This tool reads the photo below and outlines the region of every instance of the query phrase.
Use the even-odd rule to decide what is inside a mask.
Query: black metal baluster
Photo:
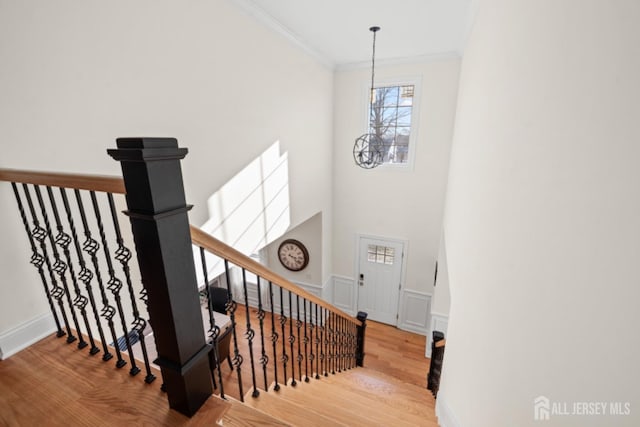
[[[215,376],[216,369],[218,373],[220,386],[220,397],[225,399],[224,388],[221,373],[221,363],[217,341],[220,334],[220,328],[215,322],[213,304],[209,287],[208,272],[206,261],[205,248],[199,247],[202,268],[204,281],[205,291],[207,302],[207,310],[210,326],[207,332],[212,348],[211,353],[214,357],[209,359],[211,376],[214,389],[217,389],[217,382]]]
[[[333,314],[331,311],[327,311],[329,332],[329,356],[330,368],[331,374],[335,375],[335,363],[336,359],[335,344],[335,326],[334,321],[335,319]]]
[[[131,345],[129,333],[127,326],[121,301],[120,291],[122,287],[122,283],[115,275],[105,232],[96,195],[94,191],[90,191],[90,195],[97,224],[102,243],[109,279],[107,283],[107,289],[110,290],[116,302],[117,312],[119,316],[124,337],[128,352],[131,365],[130,372],[131,376],[137,375],[140,371],[135,362]],[[118,358],[116,366],[120,368],[126,365],[126,361],[122,358],[117,339],[117,335],[115,332],[115,327],[113,327],[112,332],[114,336],[114,345]]]
[[[72,239],[80,267],[80,273],[76,276],[72,267],[72,263],[70,260],[70,255],[66,255],[68,260],[73,279],[74,290],[76,297],[72,304],[79,309],[83,318],[86,327],[90,345],[89,354],[94,355],[100,351],[95,342],[91,326],[88,317],[86,309],[89,299],[82,294],[77,281],[79,278],[84,284],[87,277],[86,266],[81,252],[80,245],[68,199],[65,189],[60,187],[60,192],[67,217]],[[89,271],[88,275],[89,281],[92,275]]]
[[[334,313],[332,313],[334,325],[334,355],[335,359],[334,368],[336,371],[341,372],[341,367],[340,363],[341,359],[340,340],[340,317]]]
[[[318,306],[319,305],[315,304],[315,313],[316,335],[315,341],[316,349],[316,373],[315,378],[320,380],[321,368],[320,363],[321,365],[323,357],[320,352],[321,337],[322,327],[320,319],[318,312]]]
[[[246,315],[246,328],[245,337],[248,341],[250,358],[253,388],[252,397],[259,397],[259,392],[257,386],[254,361],[253,346],[253,339],[255,335],[255,331],[252,329],[250,319],[250,312],[248,300],[247,286],[246,275],[246,270],[242,267],[242,278],[244,294],[245,305]]]
[[[314,334],[315,324],[313,312],[314,303],[310,301],[309,304],[309,313],[310,311],[309,320],[309,336],[310,354],[309,352],[310,370],[313,377],[314,371],[314,362],[316,358],[314,351]],[[316,365],[316,376],[317,374],[317,363]]]
[[[56,336],[59,337],[64,336],[65,334],[61,327],[60,323],[50,291],[48,287],[43,267],[45,261],[42,255],[38,254],[33,235],[30,229],[28,221],[16,183],[12,182],[11,184],[18,206],[20,215],[26,232],[28,237],[32,252],[30,263],[37,269],[41,279],[54,320],[57,330]]]
[[[354,323],[352,327],[352,336],[353,344],[352,348],[353,354],[353,361],[354,367],[358,367],[358,328],[357,324]]]
[[[341,350],[341,320],[340,316],[339,316],[334,313],[333,316],[335,328],[334,338],[335,364],[335,369],[339,372],[341,372],[341,361],[342,357]]]
[[[72,343],[77,339],[72,333],[64,306],[64,302],[62,298],[64,295],[64,289],[59,286],[53,273],[56,272],[62,279],[66,265],[60,261],[56,246],[54,242],[50,225],[40,190],[38,185],[33,185],[36,195],[43,219],[45,228],[43,228],[36,224],[36,228],[40,232],[34,237],[40,241],[42,251],[44,255],[46,264],[49,271],[52,286],[51,294],[58,303],[59,309],[61,313],[67,334],[66,343]],[[50,243],[55,261],[52,267],[46,247],[45,238],[49,238]],[[28,194],[29,205],[32,206],[30,194]],[[35,212],[32,212],[34,220],[36,219]]]
[[[346,365],[346,361],[345,357],[346,353],[345,330],[345,319],[341,317],[340,316],[341,330],[341,362],[342,370],[346,370],[347,369]]]
[[[114,231],[115,231],[118,248],[115,252],[115,257],[121,264],[122,269],[125,276],[133,313],[134,320],[132,323],[133,329],[136,333],[141,346],[146,373],[145,382],[150,383],[154,381],[156,377],[151,371],[145,339],[144,332],[147,322],[141,317],[137,306],[135,294],[132,283],[130,273],[129,262],[132,256],[131,252],[124,244],[112,193],[107,193],[110,210],[113,222]]]
[[[331,370],[331,360],[330,337],[330,323],[327,310],[323,309],[324,315],[323,319],[325,326],[324,342],[325,348],[325,376],[328,376]]]
[[[260,333],[261,345],[261,351],[260,364],[262,365],[264,380],[264,390],[268,392],[267,373],[267,367],[269,359],[266,353],[265,347],[264,330],[264,319],[266,315],[263,306],[262,302],[261,287],[260,285],[261,281],[261,277],[257,276],[258,305],[258,311],[257,315],[259,320]]]
[[[297,347],[298,351],[297,358],[299,371],[299,380],[302,381],[302,363],[303,357],[301,351],[301,339],[300,330],[303,324],[300,318],[299,295],[296,294],[296,304],[297,316],[296,320],[297,338]]]
[[[304,319],[304,338],[303,336],[304,344],[305,370],[305,382],[309,382],[308,363],[308,348],[309,338],[308,334],[307,313],[307,302],[306,298],[303,298],[303,305],[304,311],[303,309]]]
[[[243,383],[242,385],[241,367],[243,360],[242,356],[239,351],[237,339],[235,316],[235,313],[237,309],[237,305],[233,298],[232,293],[228,260],[224,260],[226,278],[226,282],[228,293],[228,297],[229,299],[225,307],[230,316],[233,340],[234,344],[234,355],[232,362],[236,370],[238,378],[239,391],[240,395],[240,400],[244,403]]]
[[[349,326],[349,322],[343,317],[342,322],[343,349],[342,351],[343,357],[344,369],[347,370],[349,369],[349,342],[347,332]]]
[[[288,386],[287,370],[287,366],[288,356],[286,352],[286,337],[285,326],[287,322],[287,318],[284,312],[284,307],[283,288],[279,286],[280,296],[280,301],[281,309],[280,322],[282,334],[282,355],[281,360],[283,363],[283,376],[284,384]]]
[[[294,353],[295,337],[293,330],[293,318],[292,297],[292,293],[288,289],[289,309],[289,334],[290,352],[291,358],[292,364],[291,362],[292,379],[291,386],[295,387],[297,384],[295,377],[295,357]]]
[[[53,192],[51,187],[47,186],[47,192],[54,217],[57,233],[54,238],[51,233],[52,245],[55,249],[55,244],[61,247],[66,260],[66,262],[61,260],[56,249],[53,256],[57,259],[54,269],[59,275],[63,284],[65,294],[76,330],[78,338],[77,349],[83,349],[88,345],[83,336],[76,314],[66,278],[65,273],[68,267],[75,291],[78,290],[77,282],[75,273],[69,250],[69,245],[72,239],[64,231]],[[85,325],[87,325],[85,316]]]
[[[340,329],[340,333],[339,337],[340,337],[339,345],[340,363],[339,367],[340,371],[346,370],[344,363],[344,319],[340,316],[338,316],[338,322]]]
[[[271,338],[273,349],[274,371],[275,383],[274,387],[274,391],[278,391],[280,388],[278,381],[277,358],[277,347],[278,335],[275,328],[275,318],[274,311],[273,294],[272,283],[273,282],[269,281],[269,295],[270,301],[271,321],[272,329]]]
[[[99,263],[96,254],[99,248],[98,242],[93,239],[91,233],[87,220],[85,210],[79,190],[75,189],[74,192],[84,230],[85,240],[82,245],[83,250],[89,254],[95,271],[95,275],[102,296],[103,308],[100,314],[107,319],[111,327],[112,335],[116,335],[113,329],[113,323],[111,319],[115,311],[113,308],[108,305],[104,291],[101,275],[99,269]],[[109,350],[98,313],[90,284],[92,276],[91,272],[87,269],[83,268],[80,274],[80,278],[85,283],[94,312],[103,348],[103,361],[109,361],[113,356]],[[116,353],[120,352],[116,345]]]

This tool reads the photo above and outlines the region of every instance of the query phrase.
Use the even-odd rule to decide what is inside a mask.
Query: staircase
[[[0,169],[0,181],[10,182],[31,250],[30,263],[35,266],[49,304],[58,339],[66,336],[66,343],[89,355],[84,361],[72,362],[68,352],[47,359],[40,373],[33,370],[33,359],[23,371],[41,375],[31,383],[51,382],[53,389],[63,387],[70,378],[49,376],[55,365],[64,370],[86,364],[87,370],[76,380],[97,386],[99,407],[115,398],[104,390],[119,396],[127,387],[109,385],[108,370],[100,369],[95,374],[88,369],[101,359],[119,370],[126,366],[130,377],[146,374],[137,385],[148,389],[158,377],[166,394],[142,393],[156,404],[167,396],[172,417],[179,412],[191,418],[188,426],[208,422],[229,426],[272,425],[337,426],[406,425],[436,426],[433,397],[424,387],[405,383],[394,377],[363,367],[366,313],[358,313],[356,319],[199,229],[189,226],[179,161],[186,153],[174,139],[124,138],[108,153],[123,164],[124,178],[20,171]],[[208,279],[211,262],[224,266],[227,295],[225,323],[216,324]],[[140,411],[136,404],[143,400],[136,396],[131,402],[119,399],[121,409],[118,415],[135,413],[136,420],[145,420],[158,411]],[[75,415],[84,412],[87,418],[113,421],[114,415],[100,415],[83,403],[84,396],[95,391],[92,387],[79,395]],[[121,228],[120,200],[125,193],[135,249]],[[220,363],[229,357],[233,364],[232,376],[238,385],[229,388]],[[392,360],[409,362],[394,343]],[[12,367],[3,365],[15,374],[15,384],[26,384]],[[227,331],[232,343],[223,346],[221,333]],[[159,425],[175,425],[162,413]],[[221,397],[209,398],[216,383]],[[232,283],[230,271],[238,271],[238,283]],[[304,382],[305,377],[317,372],[319,379]],[[236,284],[243,291],[236,297],[231,290]],[[38,345],[32,347],[32,355],[42,354]],[[29,419],[27,412],[18,414],[17,419]],[[202,281],[196,278],[196,267],[202,271]],[[223,390],[238,392],[233,399]],[[152,363],[162,367],[161,376]]]
[[[438,427],[434,411],[435,401],[430,392],[423,388],[400,381],[388,375],[366,368],[357,368],[338,375],[332,375],[308,382],[301,382],[295,387],[282,387],[275,392],[272,386],[267,393],[263,392],[256,398],[252,398],[250,392],[245,398],[245,408],[234,403],[219,424],[224,426],[257,425],[320,427],[333,426],[413,426]],[[250,412],[246,406],[253,408],[260,412]]]

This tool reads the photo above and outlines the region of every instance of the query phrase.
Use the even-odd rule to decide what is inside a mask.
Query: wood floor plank
[[[67,345],[64,338],[59,339],[51,336],[0,363],[0,425],[17,426],[45,425],[50,426],[105,426],[110,425],[175,426],[195,426],[214,425],[221,418],[227,426],[269,425],[283,426],[292,424],[274,419],[232,400],[221,402],[215,398],[210,398],[194,417],[188,418],[168,408],[166,394],[160,391],[161,377],[159,370],[154,371],[158,379],[152,384],[144,384],[144,371],[134,378],[129,375],[129,363],[122,369],[115,368],[115,360],[102,362],[102,353],[90,357],[86,349],[78,350],[75,344]],[[365,350],[365,368],[371,372],[381,372],[391,377],[384,386],[374,383],[377,379],[355,375],[346,389],[359,388],[371,389],[359,392],[365,395],[384,395],[380,404],[400,406],[423,402],[409,392],[401,391],[398,384],[409,383],[424,390],[429,361],[424,356],[425,337],[373,322],[368,322]],[[292,365],[299,385],[294,389],[287,385],[284,395],[307,391],[314,385],[299,381],[301,375],[314,371],[313,367],[292,362],[287,330],[284,336],[280,336],[275,358],[270,340],[266,340],[266,351],[271,361],[277,360],[279,382],[283,384],[282,339],[286,342],[285,350],[290,358],[287,368],[287,378],[291,377]],[[253,387],[248,341],[243,338],[245,321],[238,321],[238,349],[244,360],[242,371],[242,394],[249,392]],[[375,412],[359,403],[356,420],[344,418],[334,422],[352,426],[379,425]],[[232,372],[225,362],[222,367],[223,385],[228,396],[241,398],[236,369]],[[353,369],[323,378],[325,384],[316,388],[326,401],[336,400],[336,393],[326,390],[324,386],[337,381],[351,372],[360,373],[362,369]],[[262,350],[260,340],[256,339],[253,344],[255,377],[259,388],[264,388],[263,371],[257,360]],[[320,410],[323,418],[340,408],[347,409],[343,400]],[[426,404],[432,416],[424,418],[430,427],[434,418],[432,400]],[[250,309],[252,324],[257,331],[259,323],[255,309]],[[267,373],[267,383],[271,384],[275,378],[271,367]],[[271,325],[269,317],[263,326],[270,333]],[[417,415],[407,408],[408,416]],[[238,311],[244,314],[244,308],[239,305]]]
[[[271,426],[278,427],[289,427],[292,425],[282,420],[277,419],[271,416],[237,401],[234,399],[230,398],[231,407],[227,413],[224,416],[220,424],[225,427],[267,427]]]

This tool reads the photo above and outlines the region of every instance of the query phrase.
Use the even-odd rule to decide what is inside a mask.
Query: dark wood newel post
[[[356,365],[362,368],[365,354],[364,349],[365,340],[366,320],[369,315],[365,312],[361,311],[357,313],[357,319],[361,321],[361,325],[357,325],[357,338],[356,361]]]
[[[208,354],[210,348],[205,339],[197,287],[187,212],[191,207],[186,205],[180,162],[189,151],[185,148],[179,148],[175,138],[117,138],[117,149],[107,150],[109,155],[121,163],[126,192],[127,205],[143,283],[148,293],[148,308],[158,353],[157,363],[161,369],[170,407],[188,416],[192,416],[212,394],[212,386],[210,381]]]

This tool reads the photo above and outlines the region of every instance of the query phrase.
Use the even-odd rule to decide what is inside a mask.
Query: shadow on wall
[[[250,256],[283,235],[290,225],[290,203],[288,173],[288,154],[280,154],[280,142],[277,141],[232,178],[208,199],[209,219],[200,227],[204,231],[246,255]],[[220,259],[207,253],[208,277],[213,278],[224,272],[224,266]],[[196,265],[200,265],[200,255],[198,250],[194,247],[194,258]],[[198,283],[202,283],[203,273],[197,269]]]

